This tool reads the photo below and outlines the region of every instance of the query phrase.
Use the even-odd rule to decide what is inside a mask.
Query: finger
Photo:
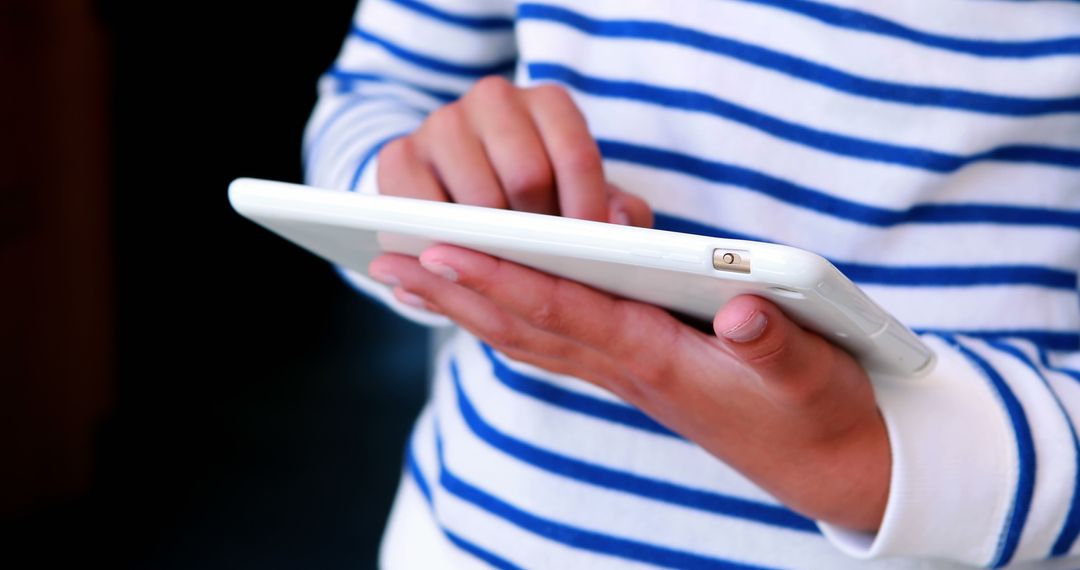
[[[600,151],[588,128],[584,117],[564,88],[552,85],[546,85],[528,90],[524,93],[525,99],[546,150],[554,172],[559,207],[562,215],[569,217],[607,222],[609,211]]]
[[[446,192],[454,202],[493,208],[506,208],[508,204],[479,137],[473,131],[461,104],[450,104],[439,109],[430,115],[418,133],[424,142],[422,150],[424,155],[428,159]]]
[[[415,141],[410,135],[390,142],[381,150],[378,156],[377,183],[380,194],[385,195],[440,201],[448,201],[448,197],[430,166],[418,153]]]
[[[419,258],[422,265],[431,272],[474,291],[538,329],[569,338],[633,366],[637,373],[648,379],[670,367],[667,358],[674,354],[681,335],[690,330],[659,308],[617,298],[573,281],[555,277],[520,265],[466,249],[445,245],[439,245],[424,251]]]
[[[714,330],[730,351],[759,377],[769,394],[801,407],[812,406],[826,396],[839,379],[833,377],[846,367],[838,366],[838,360],[851,357],[816,334],[805,330],[786,317],[776,305],[760,297],[746,295],[730,300],[714,318]]]
[[[495,76],[481,80],[466,96],[466,110],[490,160],[510,207],[517,210],[548,214],[559,214],[555,190],[554,176],[545,148],[531,116],[515,87],[503,78]]]
[[[651,228],[654,222],[653,214],[651,209],[645,200],[635,195],[622,190],[612,184],[608,183],[609,221],[613,223]]]
[[[369,274],[377,280],[395,286],[394,293],[397,299],[409,305],[434,311],[446,316],[493,346],[513,357],[531,354],[530,361],[552,366],[559,372],[579,374],[586,370],[610,370],[610,364],[603,361],[602,355],[574,341],[534,327],[476,292],[440,277],[421,267],[414,258],[398,254],[386,254],[375,259],[369,266]],[[555,367],[555,360],[567,361]],[[601,378],[599,374],[593,373],[591,378]]]

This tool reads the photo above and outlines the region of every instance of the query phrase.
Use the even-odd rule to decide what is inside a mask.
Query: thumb
[[[818,335],[803,329],[791,320],[774,304],[760,297],[744,295],[731,300],[717,314],[713,322],[715,334],[733,354],[747,367],[756,373],[767,391],[799,404],[810,404],[815,394],[819,394],[828,382],[835,367],[835,361],[840,351]]]
[[[613,184],[607,182],[607,192],[609,204],[609,222],[617,224],[651,228],[653,224],[653,214],[651,208],[645,200],[633,194],[623,191]]]

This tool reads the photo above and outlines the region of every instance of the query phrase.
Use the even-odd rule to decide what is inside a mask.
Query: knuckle
[[[501,317],[490,320],[485,335],[491,344],[511,350],[524,351],[527,347],[526,339],[521,331],[509,317]]]
[[[470,197],[463,202],[469,205],[497,209],[505,209],[507,204],[504,196],[497,192],[486,192],[468,196]]]
[[[560,151],[558,158],[558,162],[559,166],[569,171],[577,173],[589,173],[602,170],[602,158],[597,146],[590,141],[582,141],[565,148]]]
[[[458,133],[463,130],[466,122],[463,110],[460,103],[455,102],[444,106],[432,112],[425,122],[425,126],[432,135],[439,137],[444,137],[451,136]]]
[[[485,268],[475,272],[471,272],[458,276],[459,282],[462,285],[481,295],[489,296],[499,287],[500,279],[499,272],[496,265],[496,269]],[[495,263],[503,263],[499,260],[495,260]]]
[[[563,324],[563,320],[561,314],[556,304],[549,296],[545,296],[544,300],[539,303],[530,309],[528,313],[528,318],[531,323],[542,330],[555,331],[561,330]]]
[[[620,332],[611,340],[619,354],[628,355],[635,376],[642,388],[652,393],[669,393],[675,384],[676,376],[673,363],[670,356],[673,352],[672,348],[679,343],[682,332],[677,321],[673,319],[645,319],[626,300],[618,300],[614,312],[617,325],[615,330]],[[628,332],[639,330],[643,321],[650,321],[648,338],[643,338],[638,334]],[[651,348],[643,351],[643,346]]]
[[[516,87],[505,78],[497,75],[493,75],[482,78],[478,81],[469,92],[469,100],[478,104],[488,104],[492,102],[504,101],[515,96]]]
[[[769,367],[783,362],[787,354],[787,346],[785,340],[777,335],[769,335],[763,339],[746,354],[744,358],[749,364],[758,367]]]
[[[560,106],[569,104],[573,106],[573,101],[567,89],[561,85],[551,84],[545,84],[531,89],[532,94],[538,105],[545,105]]]
[[[394,168],[407,164],[416,153],[415,142],[411,136],[404,136],[393,140],[386,144],[378,153],[377,158],[381,166],[387,166]]]
[[[402,173],[412,167],[416,160],[415,143],[409,135],[392,141],[385,145],[379,152],[377,156],[380,165],[377,171],[376,182],[382,194],[393,195],[403,190],[400,180]]]
[[[530,160],[517,165],[504,176],[507,193],[520,197],[538,197],[551,190],[553,186],[553,176],[546,162],[538,160]]]

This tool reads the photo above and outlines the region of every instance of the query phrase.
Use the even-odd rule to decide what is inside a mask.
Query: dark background
[[[337,55],[356,5],[355,0],[304,2],[231,1],[143,2],[117,0],[33,2],[4,3],[5,88],[29,86],[0,104],[17,127],[7,135],[4,193],[7,210],[0,218],[9,239],[0,242],[10,314],[6,335],[17,342],[4,351],[9,414],[4,483],[10,497],[1,530],[7,555],[22,568],[103,561],[116,568],[362,568],[374,566],[377,544],[399,475],[404,440],[424,397],[426,335],[352,290],[324,262],[242,219],[227,204],[226,187],[238,175],[300,182],[301,132],[314,103],[316,80]],[[59,439],[46,433],[68,423],[78,436],[63,460],[37,461]],[[66,215],[79,231],[60,240],[47,222],[55,205],[88,202]],[[62,275],[45,260],[67,250],[74,261]],[[49,317],[45,308],[72,296],[71,309]],[[53,403],[72,399],[85,420],[68,422],[76,413]],[[77,322],[70,320],[83,306],[91,315]],[[48,362],[71,363],[43,371]],[[50,477],[68,483],[48,487]]]

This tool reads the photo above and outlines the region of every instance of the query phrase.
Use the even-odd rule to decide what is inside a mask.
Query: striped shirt
[[[436,315],[400,305],[366,276],[343,270],[347,279],[409,318],[451,331],[438,354],[432,398],[416,424],[381,556],[386,567],[609,568],[948,568],[956,564],[1049,568],[1080,568],[1080,452],[1076,423],[1080,413],[1080,61],[1080,3],[1072,1],[951,0],[871,2],[852,0],[363,0],[338,59],[319,81],[320,97],[305,134],[304,161],[309,185],[375,193],[376,155],[383,144],[418,127],[429,112],[461,96],[480,77],[499,73],[524,86],[553,82],[568,88],[600,146],[608,179],[652,204],[659,229],[789,244],[823,254],[938,352],[940,365],[926,382],[874,386],[892,445],[893,473],[884,522],[874,535],[847,531],[794,513],[726,465],[616,397],[587,383],[510,360]]]

